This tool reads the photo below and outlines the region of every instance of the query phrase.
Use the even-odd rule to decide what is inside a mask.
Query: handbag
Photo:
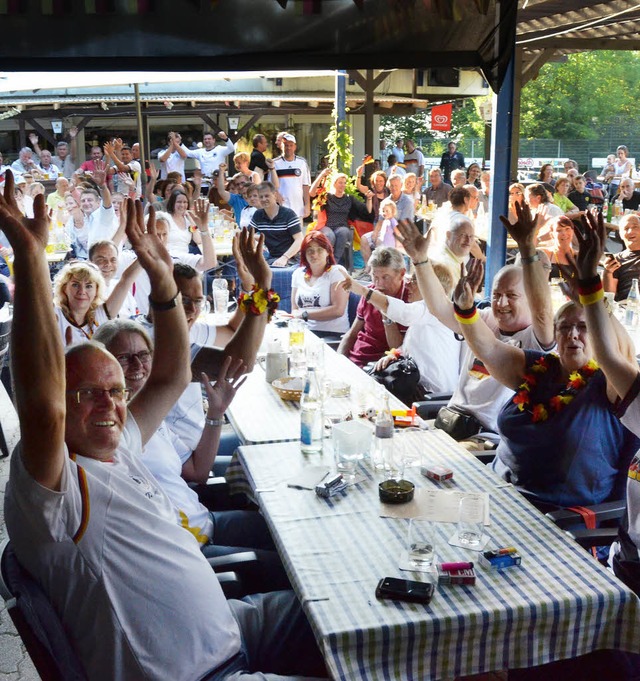
[[[386,368],[379,371],[375,370],[375,362],[371,362],[364,367],[364,370],[396,397],[408,406],[414,401],[420,379],[420,372],[414,360],[409,357],[402,357],[389,364]]]
[[[472,415],[464,412],[454,407],[446,407],[440,408],[434,423],[435,427],[444,431],[457,441],[464,440],[479,433],[483,428],[481,423]]]

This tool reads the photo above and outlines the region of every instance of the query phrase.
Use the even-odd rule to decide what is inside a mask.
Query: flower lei
[[[250,313],[256,315],[261,315],[268,309],[268,319],[270,320],[277,308],[281,297],[272,289],[265,291],[254,284],[250,293],[242,293],[238,299],[238,304],[245,313]]]
[[[549,416],[559,412],[572,402],[577,395],[587,384],[592,376],[599,370],[599,366],[595,360],[591,359],[584,366],[570,374],[566,387],[557,394],[549,399],[547,403],[538,403],[531,406],[531,389],[537,385],[538,378],[549,370],[551,360],[557,364],[560,360],[557,354],[549,354],[541,357],[532,364],[529,372],[524,375],[524,381],[520,386],[513,399],[513,403],[517,405],[519,411],[529,410],[532,415],[532,423],[547,421]]]

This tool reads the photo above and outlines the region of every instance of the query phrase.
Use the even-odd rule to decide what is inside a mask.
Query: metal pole
[[[512,150],[512,118],[514,99],[515,51],[509,62],[502,86],[497,96],[493,110],[492,135],[492,165],[489,207],[489,231],[487,247],[487,258],[485,276],[485,292],[489,294],[495,275],[504,264],[506,256],[506,231],[497,216],[508,214],[508,195]]]
[[[346,84],[347,74],[346,70],[336,70],[335,91],[335,108],[336,124],[339,131],[341,127],[341,123],[344,123],[346,119]],[[337,170],[341,172],[350,172],[350,169],[345,169],[340,166]]]
[[[145,161],[147,158],[146,140],[143,129],[142,113],[141,106],[139,88],[139,84],[135,83],[134,87],[136,110],[137,122],[138,142],[140,146],[141,183],[142,198],[144,197],[147,180]]]

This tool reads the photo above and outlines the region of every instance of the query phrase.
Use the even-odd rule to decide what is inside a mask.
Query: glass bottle
[[[300,400],[301,420],[301,451],[304,453],[316,453],[322,451],[323,437],[323,412],[322,393],[318,381],[318,377],[314,367],[309,367],[305,380],[304,389]]]
[[[627,303],[625,317],[625,325],[631,327],[637,326],[638,322],[638,316],[640,312],[640,292],[638,279],[634,278],[627,298]]]
[[[393,445],[394,423],[389,404],[389,393],[381,387],[380,394],[380,407],[377,414],[375,422],[375,432],[372,450],[372,461],[374,468],[379,470],[387,468],[391,464],[393,456]]]

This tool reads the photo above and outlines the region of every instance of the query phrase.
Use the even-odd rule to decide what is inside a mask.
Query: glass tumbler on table
[[[410,566],[419,569],[429,569],[433,565],[436,556],[435,549],[435,526],[434,522],[424,517],[416,517],[410,519],[408,538],[408,554]]]

